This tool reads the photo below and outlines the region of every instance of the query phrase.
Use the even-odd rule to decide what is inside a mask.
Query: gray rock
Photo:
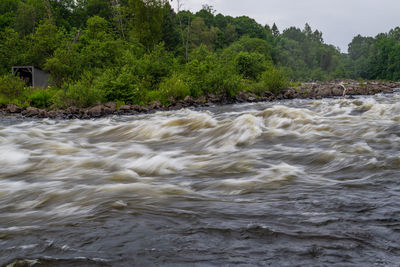
[[[96,106],[91,108],[87,111],[87,115],[91,117],[99,117],[103,115],[103,111],[104,107],[102,105],[98,105]]]
[[[7,111],[10,113],[21,113],[22,109],[22,108],[14,104],[8,104],[6,110]]]
[[[24,111],[22,112],[22,116],[23,115],[27,117],[37,117],[39,115],[40,111],[38,108],[33,107],[29,107]]]

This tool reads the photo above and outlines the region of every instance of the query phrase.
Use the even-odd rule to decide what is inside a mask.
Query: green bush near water
[[[167,99],[171,97],[172,97],[176,100],[183,100],[186,96],[190,96],[191,92],[189,87],[187,83],[183,80],[183,77],[182,77],[177,74],[173,74],[171,77],[167,78],[161,83],[159,87],[159,91],[161,91],[161,95],[165,98]]]
[[[271,67],[266,71],[262,73],[261,82],[265,89],[272,92],[277,92],[284,88],[289,86],[289,82],[283,70],[279,68]]]
[[[4,75],[0,76],[0,95],[1,99],[6,100],[4,99],[12,100],[16,99],[22,96],[25,90],[25,82],[21,79],[18,77],[14,77],[16,76],[10,74],[8,75]]]

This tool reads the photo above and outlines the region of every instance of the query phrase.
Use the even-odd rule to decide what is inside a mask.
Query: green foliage
[[[176,100],[182,100],[187,96],[191,94],[190,88],[189,87],[183,79],[183,78],[178,75],[178,74],[174,73],[172,76],[164,80],[160,85],[159,89],[164,97],[168,99],[168,98],[172,97]]]
[[[130,67],[127,65],[119,69],[108,69],[104,70],[102,74],[95,78],[93,82],[93,87],[97,90],[95,91],[103,92],[104,96],[107,101],[126,101],[135,102],[136,99],[142,99],[142,93],[138,87],[138,78]]]
[[[35,89],[28,95],[28,100],[32,106],[40,108],[46,108],[50,107],[53,103],[53,98],[56,92],[52,90],[48,89]]]
[[[196,97],[206,94],[219,94],[233,96],[239,91],[245,89],[261,95],[267,90],[276,91],[289,85],[288,80],[295,81],[290,85],[296,85],[296,81],[325,80],[342,78],[400,80],[400,27],[373,37],[356,36],[349,45],[349,54],[343,54],[335,46],[324,44],[321,32],[306,24],[304,29],[290,27],[280,32],[275,23],[271,26],[258,24],[255,20],[245,16],[235,18],[216,13],[211,6],[204,5],[196,14],[183,9],[176,14],[168,0],[78,0],[49,1],[37,0],[1,0],[0,5],[0,76],[0,103],[14,103],[43,107],[77,105],[83,107],[92,105],[99,101],[112,101],[143,104],[159,101],[166,105],[171,98],[182,99],[188,95]],[[22,81],[8,74],[13,65],[34,65],[50,72],[53,89],[47,91],[25,88]]]
[[[177,63],[174,58],[172,54],[166,51],[163,44],[156,46],[152,52],[144,54],[142,57],[133,62],[135,71],[138,78],[139,88],[146,90],[155,90],[158,88],[159,84],[165,77],[169,77],[176,68]]]
[[[17,32],[10,28],[6,28],[3,32],[0,33],[0,74],[6,74],[10,72],[11,66],[16,65],[20,65],[23,61],[25,55],[21,52],[24,48],[24,44],[21,41]]]
[[[6,75],[4,75],[0,76],[0,95],[1,95],[5,98],[11,99],[15,99],[22,95],[26,86],[24,81],[20,78],[10,74]]]
[[[166,12],[165,5],[166,1],[162,0],[151,0],[143,1],[133,0],[129,0],[129,6],[132,11],[134,15],[132,21],[132,36],[138,39],[145,47],[150,48],[157,44],[162,38],[162,29],[163,19]]]
[[[64,33],[55,26],[48,21],[44,21],[36,27],[35,33],[28,36],[26,40],[29,48],[25,61],[30,63],[30,65],[34,65],[38,67],[43,67],[47,58],[50,58],[58,47],[63,41]]]
[[[11,27],[14,23],[15,17],[15,13],[17,9],[20,2],[19,0],[3,0],[1,1],[0,2],[0,29],[2,30],[6,28],[7,27]]]
[[[249,79],[257,80],[262,72],[266,70],[266,64],[264,56],[258,53],[253,52],[253,53],[244,52],[240,52],[235,58],[235,65],[237,70],[239,74],[241,74],[244,78]]]
[[[267,71],[263,72],[261,79],[261,82],[265,89],[269,91],[276,92],[280,91],[280,90],[289,86],[289,83],[287,78],[284,72],[281,68],[270,67]]]
[[[258,24],[255,20],[246,16],[243,16],[235,18],[233,22],[237,32],[238,36],[242,36],[247,35],[252,38],[266,39],[267,34],[265,29],[262,25]]]
[[[81,79],[75,82],[65,83],[63,87],[65,94],[66,102],[63,104],[67,106],[72,105],[80,107],[87,107],[93,105],[98,102],[102,102],[105,101],[104,92],[100,89],[94,86],[93,85],[94,74],[90,72],[84,72]]]

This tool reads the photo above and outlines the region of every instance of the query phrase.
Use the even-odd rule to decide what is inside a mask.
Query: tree
[[[178,46],[180,42],[180,39],[179,28],[177,24],[177,19],[176,14],[168,2],[165,6],[166,11],[164,17],[162,25],[162,40],[165,44],[165,48],[170,51],[171,51],[175,50]]]
[[[164,6],[166,1],[162,0],[149,0],[145,1],[141,0],[129,0],[129,5],[131,10],[133,14],[132,27],[132,36],[138,39],[143,45],[149,49],[155,46],[162,38],[162,25],[164,17],[165,11]]]
[[[30,1],[26,2],[20,2],[15,16],[16,16],[14,26],[16,31],[23,37],[28,35],[34,32],[36,27],[41,20],[45,18],[45,10],[43,1]]]
[[[266,39],[266,32],[264,27],[256,22],[255,20],[246,16],[239,16],[241,17],[234,18],[233,23],[235,26],[236,31],[238,36],[240,37],[244,35],[248,35],[249,37],[254,38]]]
[[[271,29],[272,31],[272,33],[274,37],[278,37],[280,34],[279,30],[276,24],[274,23]]]
[[[3,0],[1,1],[0,2],[0,31],[3,31],[6,27],[10,27],[14,24],[16,13],[17,10],[20,3],[20,0]]]

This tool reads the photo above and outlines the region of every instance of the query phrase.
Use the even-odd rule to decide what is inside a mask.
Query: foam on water
[[[374,196],[381,197],[381,191],[389,190],[384,196],[398,198],[398,177],[400,161],[399,95],[389,96],[359,97],[353,99],[301,100],[214,107],[207,111],[185,109],[178,111],[91,120],[48,120],[18,121],[0,127],[0,240],[1,245],[9,243],[8,235],[40,231],[36,227],[43,225],[52,229],[50,235],[57,236],[58,224],[77,221],[81,223],[93,220],[106,228],[115,223],[126,227],[115,240],[131,233],[130,224],[147,229],[164,214],[159,227],[184,227],[170,234],[184,233],[201,225],[199,233],[190,232],[190,237],[175,237],[167,242],[185,242],[186,238],[198,237],[197,242],[209,238],[208,233],[220,233],[226,238],[236,237],[242,242],[266,235],[272,243],[278,240],[290,240],[301,232],[293,230],[302,217],[305,225],[328,225],[334,229],[343,220],[352,225],[347,218],[337,219],[348,211],[367,216],[369,211],[364,211],[365,203],[357,204],[349,197],[354,197],[352,189],[364,188],[363,193],[368,194],[379,187]],[[254,221],[272,211],[280,213],[270,216],[286,222],[274,226],[285,230],[272,230],[265,223],[259,222],[248,228],[247,214],[252,215]],[[8,245],[24,251],[42,250],[41,244],[20,238],[26,243]],[[157,230],[135,238],[157,245],[161,236],[146,238]],[[217,223],[236,216],[242,219],[219,229]],[[386,199],[376,207],[370,203],[371,210],[378,209],[390,200]],[[85,232],[89,244],[95,243],[96,238]],[[116,214],[133,216],[120,221]],[[140,221],[142,214],[146,214],[146,221]],[[327,231],[337,239],[339,234]],[[326,237],[315,237],[315,242]],[[111,218],[116,221],[105,223]],[[327,194],[331,199],[326,202]],[[94,229],[103,229],[97,225]],[[29,244],[40,244],[34,247]]]

